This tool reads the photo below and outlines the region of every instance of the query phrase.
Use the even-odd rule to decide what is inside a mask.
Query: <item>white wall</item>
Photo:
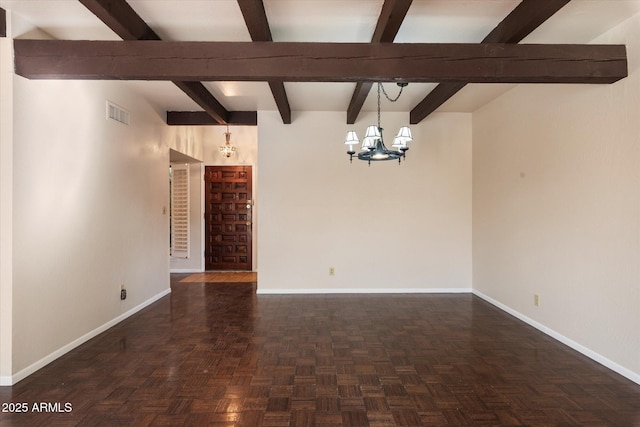
[[[626,43],[628,49],[630,77],[612,85],[577,85],[519,86],[473,115],[473,275],[474,289],[565,339],[592,356],[636,381],[640,379],[640,181],[640,16],[636,16],[595,41],[599,43]],[[540,307],[533,306],[534,294],[540,294]]]
[[[190,157],[195,161],[202,161],[204,157],[203,138],[204,127],[198,126],[168,126],[163,129],[162,138],[163,144],[169,148]],[[158,111],[159,115],[167,114],[161,111]]]
[[[13,146],[12,141],[13,123],[13,109],[11,108],[13,72],[11,41],[9,38],[0,38],[0,385],[7,385],[11,383],[12,363],[12,282],[13,273],[12,262],[13,223],[12,219],[13,181]],[[7,10],[7,21],[10,26],[11,12]]]
[[[257,138],[257,126],[230,126],[229,130],[231,134],[231,144],[237,148],[236,152],[228,159],[219,152],[219,147],[225,144],[225,138],[224,134],[227,128],[223,126],[206,126],[202,128],[203,130],[203,137],[202,142],[204,163],[208,165],[255,165],[257,162],[257,153],[258,149]]]
[[[169,288],[168,255],[168,215],[162,212],[168,205],[168,149],[161,144],[162,118],[149,106],[117,82],[30,81],[16,76],[14,83],[14,166],[13,335],[13,368],[14,374],[150,299],[167,292]],[[107,98],[131,111],[131,126],[126,126],[104,118]],[[119,301],[120,287],[123,283],[129,292],[127,300]]]
[[[412,129],[414,138],[405,163],[399,166],[396,162],[365,163],[356,159],[350,165],[343,141],[348,129],[356,129],[362,138],[366,125],[375,122],[375,113],[364,114],[355,126],[346,126],[344,112],[298,112],[291,125],[283,125],[277,112],[259,112],[258,138],[260,147],[258,156],[260,191],[258,196],[260,236],[258,255],[260,262],[258,292],[323,292],[360,291],[385,292],[404,291],[469,290],[471,286],[471,118],[469,114],[436,114]],[[385,137],[390,141],[399,127],[407,124],[407,114],[383,112],[382,121]],[[335,267],[335,276],[329,276],[329,267]]]
[[[2,123],[0,138],[2,173],[0,177],[2,251],[0,263],[2,282],[0,289],[0,381],[6,385],[17,381],[108,327],[169,292],[168,215],[162,213],[168,206],[168,135],[162,114],[130,91],[125,82],[31,81],[13,75],[11,39],[1,40],[0,87],[0,119]],[[107,98],[131,111],[131,126],[126,126],[106,119]],[[123,302],[119,298],[121,284],[127,288],[128,298]]]

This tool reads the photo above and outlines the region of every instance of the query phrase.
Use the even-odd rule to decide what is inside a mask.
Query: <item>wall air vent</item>
[[[107,119],[114,120],[129,126],[130,120],[130,115],[129,111],[110,101],[107,101]]]

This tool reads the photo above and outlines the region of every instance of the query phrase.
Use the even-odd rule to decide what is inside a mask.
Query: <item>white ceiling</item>
[[[370,42],[384,0],[263,0],[274,41],[341,42]],[[251,41],[250,36],[236,0],[129,0],[129,4],[154,30],[163,40],[184,41]],[[520,0],[414,0],[396,38],[395,42],[479,42],[518,4]],[[640,0],[573,0],[522,42],[527,43],[586,43],[640,11]],[[117,36],[77,0],[0,0],[0,7],[18,15],[26,21],[58,39],[118,40]],[[346,111],[355,83],[284,83],[292,110]],[[276,106],[267,84],[259,82],[204,82],[206,86],[228,110],[275,110]],[[162,110],[201,110],[196,104],[170,82],[129,82],[131,88],[147,98]],[[467,86],[442,106],[438,111],[470,112],[490,101],[513,86],[507,85],[472,84]],[[410,84],[396,104],[384,103],[383,109],[389,111],[410,111],[436,84]],[[376,102],[375,91],[371,91],[362,111],[375,111]],[[390,96],[397,92],[393,84],[387,84]],[[14,29],[18,36],[28,38],[33,36]]]

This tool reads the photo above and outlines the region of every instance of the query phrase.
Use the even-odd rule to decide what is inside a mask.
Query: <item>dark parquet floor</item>
[[[0,413],[0,426],[33,426],[275,426],[640,426],[640,387],[471,295],[367,295],[257,296],[252,284],[179,283],[181,276],[173,276],[173,293],[11,387],[0,387],[0,402],[28,403],[28,413]],[[59,408],[70,412],[39,413],[32,410],[32,404],[59,402]]]

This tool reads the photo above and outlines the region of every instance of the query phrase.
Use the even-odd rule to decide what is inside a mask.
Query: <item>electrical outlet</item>
[[[540,298],[538,294],[534,294],[534,306],[538,307],[540,304]]]
[[[127,296],[127,292],[124,286],[125,285],[121,285],[120,298],[121,300],[125,300]]]
[[[329,274],[330,276],[334,276],[335,274],[335,269],[334,267],[330,267],[329,270]]]

